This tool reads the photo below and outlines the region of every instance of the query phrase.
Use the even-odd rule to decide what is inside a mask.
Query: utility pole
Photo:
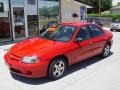
[[[101,8],[101,0],[99,0],[99,20],[100,20]]]
[[[99,14],[101,14],[101,0],[99,0]]]

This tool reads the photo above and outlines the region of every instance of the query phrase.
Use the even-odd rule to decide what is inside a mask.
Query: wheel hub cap
[[[53,69],[53,73],[55,77],[58,77],[62,75],[64,71],[65,67],[64,62],[60,61],[59,61],[54,65]]]
[[[104,50],[104,55],[107,56],[108,56],[108,55],[110,51],[110,47],[111,46],[107,45]]]

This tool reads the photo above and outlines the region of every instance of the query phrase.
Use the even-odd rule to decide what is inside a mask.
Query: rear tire
[[[55,58],[51,63],[48,70],[48,77],[52,80],[56,80],[62,78],[65,74],[67,70],[67,63],[65,59],[61,57],[57,57],[59,58]]]
[[[103,57],[101,58],[105,58],[108,57],[110,53],[111,45],[110,44],[106,44],[103,50],[101,56]]]

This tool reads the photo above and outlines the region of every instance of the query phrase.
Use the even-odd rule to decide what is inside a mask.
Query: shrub
[[[88,14],[89,17],[108,17],[113,19],[111,20],[120,19],[120,14]]]

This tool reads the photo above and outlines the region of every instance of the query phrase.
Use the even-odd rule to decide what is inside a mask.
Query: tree
[[[89,5],[93,7],[94,14],[95,13],[99,13],[99,0],[76,0],[76,1],[84,3]],[[110,9],[112,6],[112,0],[100,0],[100,7],[101,11],[105,11]]]
[[[49,8],[48,7],[48,11],[50,16],[54,16],[57,17],[59,12],[59,7],[58,6],[54,6]]]
[[[48,17],[52,16],[57,17],[59,12],[59,7],[57,6],[49,7],[45,7],[45,6],[41,8],[39,8],[39,15],[41,16]]]
[[[99,13],[99,8],[102,12],[103,11],[109,10],[112,6],[112,0],[86,0],[85,4],[86,3],[89,5],[94,7],[94,9],[93,9],[95,13]],[[99,7],[100,5],[100,9]]]
[[[44,6],[45,7],[39,8],[39,13],[42,17],[43,16],[47,17],[49,12],[48,13],[48,8]]]
[[[99,13],[99,0],[74,0],[85,4],[87,4],[93,7],[93,10],[91,10],[95,13]],[[114,0],[100,0],[100,10],[103,11],[109,10],[112,6],[112,1]],[[60,1],[58,0],[47,0],[50,1]]]

